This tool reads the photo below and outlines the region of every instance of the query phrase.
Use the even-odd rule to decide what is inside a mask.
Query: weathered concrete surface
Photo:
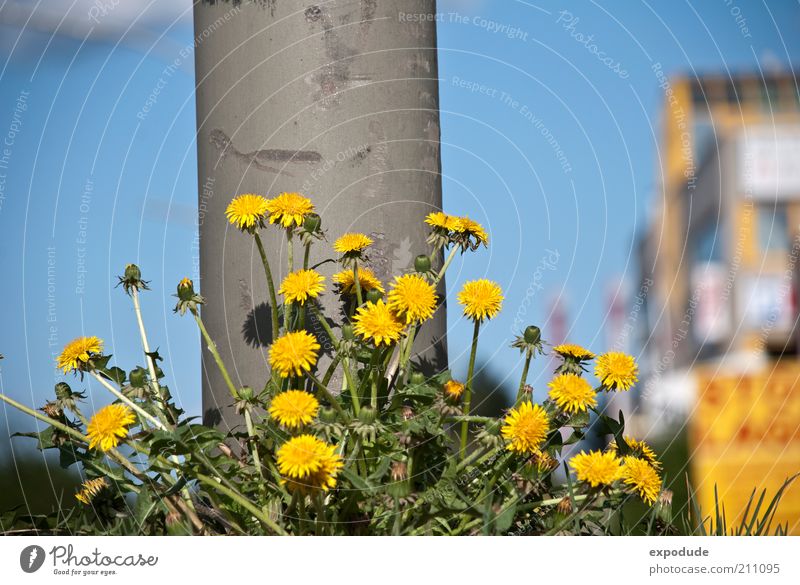
[[[409,18],[407,14],[434,14],[434,0],[301,2],[293,0],[259,0],[253,3],[201,1],[195,4],[198,152],[201,214],[200,292],[208,299],[202,315],[236,383],[260,389],[268,376],[266,357],[270,339],[268,297],[262,268],[251,238],[226,225],[224,210],[233,195],[249,192],[273,195],[283,191],[299,191],[314,199],[330,243],[316,246],[312,264],[334,256],[329,244],[344,231],[357,230],[371,234],[376,241],[369,264],[385,282],[411,266],[416,255],[427,251],[423,216],[441,206],[436,30],[434,20]],[[203,418],[226,428],[238,422],[227,390],[209,353],[203,348]],[[433,368],[446,367],[444,307],[423,327],[418,345],[433,362]],[[261,232],[278,282],[286,272],[284,236],[275,228]],[[323,300],[327,314],[338,314],[336,296],[329,291]],[[335,266],[326,263],[320,270],[329,277]]]

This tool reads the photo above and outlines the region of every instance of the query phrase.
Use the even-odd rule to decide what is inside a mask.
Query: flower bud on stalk
[[[425,255],[418,255],[415,259],[415,270],[420,273],[428,273],[431,269],[431,261],[429,256]]]
[[[149,290],[148,282],[142,280],[140,268],[134,264],[128,264],[125,269],[123,277],[118,277],[119,281],[117,286],[122,285],[127,294],[131,294],[131,290]]]
[[[410,381],[411,385],[421,385],[425,383],[425,376],[422,372],[414,371],[410,377]]]
[[[307,214],[304,220],[303,227],[305,231],[311,234],[316,233],[320,229],[321,223],[321,217],[315,213]]]

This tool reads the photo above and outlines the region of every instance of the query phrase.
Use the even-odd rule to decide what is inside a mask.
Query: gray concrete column
[[[364,231],[377,241],[369,254],[369,264],[384,282],[412,266],[416,255],[427,251],[424,216],[441,207],[441,196],[436,34],[435,0],[378,1],[338,0],[317,3],[292,0],[259,0],[247,3],[202,0],[195,3],[197,135],[200,194],[204,212],[200,228],[200,291],[207,300],[202,315],[236,383],[260,389],[269,375],[265,357],[271,340],[267,288],[253,239],[228,226],[223,213],[232,196],[250,192],[273,196],[284,191],[299,191],[314,200],[329,241],[314,246],[312,264],[336,256],[329,245],[345,231]],[[227,390],[209,353],[203,348],[203,407],[205,421],[226,427],[238,423]],[[434,369],[446,367],[444,307],[420,332],[419,344]],[[283,233],[274,227],[261,232],[277,281],[286,273],[286,247]],[[330,278],[335,266],[329,263],[319,268],[328,279],[323,304],[328,315],[341,318]]]

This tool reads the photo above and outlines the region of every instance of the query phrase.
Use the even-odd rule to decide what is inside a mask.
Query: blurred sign
[[[729,305],[726,301],[725,288],[728,271],[725,264],[717,262],[698,263],[693,267],[691,277],[693,291],[684,321],[691,321],[691,310],[694,316],[693,327],[695,339],[702,344],[709,343],[718,343],[724,340],[731,334],[731,318]]]
[[[741,191],[757,200],[783,200],[800,198],[800,126],[787,126],[770,125],[766,126],[747,127],[741,135],[739,145],[739,165]]]
[[[698,396],[696,408],[690,419],[689,442],[692,479],[704,516],[714,515],[714,487],[716,483],[720,502],[724,503],[728,527],[738,525],[753,489],[757,488],[756,501],[763,488],[767,489],[763,511],[786,478],[800,472],[800,363],[774,363],[758,373],[734,374],[716,371],[716,366],[702,366],[695,369],[698,382]],[[772,525],[773,532],[776,525],[788,523],[790,534],[800,535],[800,477],[784,494]]]
[[[738,283],[737,298],[737,308],[741,321],[747,328],[783,332],[791,330],[794,324],[795,309],[794,304],[794,294],[791,280],[778,275],[764,275],[756,276],[740,276]]]

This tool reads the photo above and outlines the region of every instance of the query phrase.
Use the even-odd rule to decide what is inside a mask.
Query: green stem
[[[472,388],[475,362],[477,351],[479,332],[481,321],[476,319],[474,323],[474,329],[466,383],[464,403],[464,415],[469,416],[471,404]],[[466,420],[462,422],[461,432],[460,459],[464,459],[466,452],[469,422]]]
[[[284,328],[286,334],[290,331],[290,322],[293,304],[288,302],[284,302]]]
[[[523,369],[516,399],[516,405],[520,405],[519,404],[524,394],[524,388],[526,384],[528,372],[532,357],[532,352],[526,352],[526,356]]]
[[[310,496],[316,512],[315,526],[317,535],[325,532],[326,522],[325,508],[323,503],[322,494],[316,493]]]
[[[359,308],[363,303],[362,296],[362,292],[360,282],[358,275],[358,263],[355,258],[353,261],[353,270],[354,284],[358,306]]]
[[[434,285],[438,284],[444,276],[449,266],[452,262],[455,257],[458,248],[457,246],[453,246],[447,258],[436,277],[434,281]]]
[[[327,370],[322,379],[323,385],[327,386],[331,379],[341,359],[340,355],[336,354],[329,365]]]
[[[352,375],[349,365],[349,360],[346,358],[340,358],[342,362],[344,374],[344,382],[348,387],[351,394],[351,398],[353,402],[354,413],[358,415],[360,408],[360,403],[357,394],[357,386],[353,385]],[[335,350],[339,351],[340,342],[336,337],[333,331],[322,313],[316,303],[309,301],[312,311],[315,315],[318,321],[322,326],[332,343]],[[329,369],[330,377],[327,372],[325,377],[329,380],[332,375],[333,371]],[[327,381],[321,385],[327,390]]]
[[[331,403],[331,405],[343,419],[343,421],[348,420],[346,414],[339,403],[322,382],[317,379],[314,375],[309,372],[307,375],[309,378],[318,389],[321,396]]]
[[[294,248],[293,243],[293,235],[292,228],[287,228],[287,244],[288,266],[288,271],[293,273],[294,269],[294,256],[293,252]]]
[[[309,300],[308,302],[310,305],[314,314],[317,318],[318,321],[325,331],[331,341],[333,345],[334,349],[339,350],[339,341],[336,337],[333,331],[324,316],[315,302]]]
[[[202,335],[206,342],[208,348],[214,358],[232,397],[237,400],[238,395],[236,388],[218,351],[216,345],[210,336],[196,308],[190,308],[191,311],[200,329]]]
[[[380,354],[380,349],[376,348],[373,351],[373,355],[370,361],[368,376],[371,378],[371,406],[377,413],[378,405],[378,382],[379,376],[378,374],[379,370],[378,365]]]
[[[496,450],[492,448],[488,448],[483,450],[477,449],[464,459],[458,463],[456,470],[458,472],[462,471],[472,464],[479,465],[483,463],[483,460],[490,456],[494,456]]]
[[[24,413],[50,425],[59,430],[68,434],[74,438],[88,444],[90,440],[86,436],[74,429],[60,422],[30,408],[1,393],[0,394],[0,399],[8,404]]]
[[[259,484],[259,490],[264,494],[265,488],[263,481],[264,477],[263,471],[257,446],[257,439],[252,419],[251,410],[248,404],[244,411],[244,416],[249,439],[249,449],[260,478],[262,479],[262,483]]]
[[[568,495],[563,497],[553,498],[523,504],[517,507],[515,511],[520,512],[530,510],[534,510],[541,507],[556,505],[562,501]],[[574,501],[579,502],[585,500],[590,494],[580,494],[574,496]]]
[[[344,383],[350,393],[354,412],[358,417],[360,410],[360,401],[358,388],[354,382],[350,368],[349,359],[345,357],[342,361],[344,376]]]
[[[78,431],[58,421],[36,411],[18,402],[4,394],[0,393],[0,399],[16,409],[53,427],[88,445],[90,439]],[[142,479],[142,473],[114,448],[107,453],[116,461],[137,478]]]
[[[489,417],[473,415],[468,416],[458,415],[453,416],[449,416],[444,419],[445,422],[452,423],[460,423],[466,421],[471,423],[487,424],[498,420],[492,417]]]
[[[263,245],[262,241],[258,233],[254,233],[254,237],[256,242],[264,269],[267,282],[270,299],[270,303],[272,323],[272,341],[276,340],[279,334],[278,306],[272,273],[270,267]]]
[[[308,268],[310,255],[311,241],[309,240],[305,245],[304,255],[303,262],[303,269],[307,270]]]
[[[143,320],[139,299],[137,286],[131,287],[131,296],[136,316],[139,329],[142,346],[145,354],[154,395],[161,407],[159,410],[161,421],[168,425],[165,399],[160,386],[156,372],[156,365],[155,361],[150,355],[150,348]]]
[[[212,478],[203,474],[198,473],[196,476],[199,481],[230,498],[249,511],[255,517],[271,530],[279,535],[286,536],[286,532],[266,514],[246,498],[236,491],[224,485]]]
[[[408,363],[411,357],[413,344],[417,328],[416,323],[410,327],[404,344],[401,345],[398,351],[400,351],[400,357],[399,370],[402,374],[403,383],[407,382],[410,370]]]

